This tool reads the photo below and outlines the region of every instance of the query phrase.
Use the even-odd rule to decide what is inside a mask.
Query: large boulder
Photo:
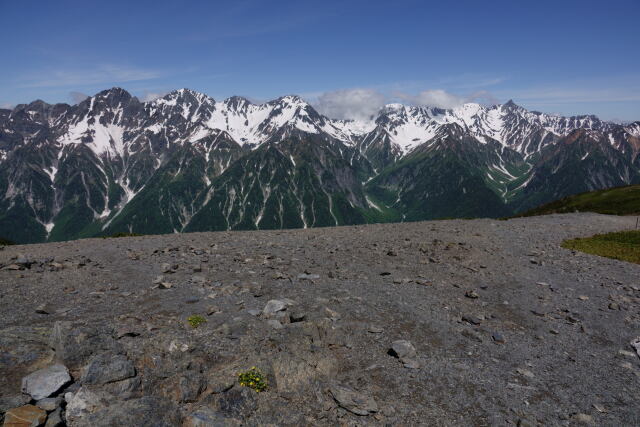
[[[55,364],[46,368],[38,370],[23,378],[22,383],[22,392],[29,394],[35,400],[40,400],[49,397],[60,390],[66,385],[71,382],[71,377],[67,368],[63,365],[59,364]]]
[[[51,328],[43,327],[19,326],[15,326],[0,330],[0,390],[18,390],[21,384],[22,378],[32,372],[49,364],[51,359],[52,353],[49,343]]]
[[[114,402],[109,406],[89,414],[78,421],[76,425],[79,427],[101,427],[124,426],[149,427],[172,427],[181,425],[181,419],[180,412],[177,406],[169,400],[153,396],[146,396],[141,398]]]
[[[87,365],[81,378],[81,383],[86,384],[96,384],[101,385],[115,382],[127,379],[136,376],[136,371],[132,362],[124,355],[107,352],[96,355],[92,357]]]
[[[74,393],[69,392],[65,394],[65,399],[67,403],[66,408],[66,419],[70,426],[79,425],[90,415],[108,406],[114,399],[112,395],[100,390],[96,390],[83,386]]]
[[[55,323],[51,334],[50,343],[51,347],[55,350],[55,355],[56,359],[73,370],[78,369],[87,363],[90,358],[95,354],[106,352],[117,353],[122,353],[122,346],[114,339],[115,333],[113,326],[106,324],[88,324],[78,322],[74,323],[67,321],[60,321]]]
[[[337,403],[343,408],[357,415],[366,416],[378,412],[378,406],[375,400],[370,396],[366,394],[357,392],[347,387],[335,384],[330,389],[330,393]]]
[[[227,418],[220,413],[211,408],[204,406],[206,407],[200,407],[195,410],[186,417],[182,427],[216,427],[237,426],[242,425],[240,421],[235,419]]]

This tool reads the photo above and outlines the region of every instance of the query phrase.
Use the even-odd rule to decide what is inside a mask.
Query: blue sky
[[[318,105],[323,112],[337,116],[357,115],[359,107],[368,108],[377,103],[395,101],[446,106],[469,100],[503,102],[510,99],[530,109],[567,114],[596,114],[607,119],[640,120],[640,1],[490,1],[431,2],[406,0],[386,1],[296,1],[256,0],[184,2],[172,1],[79,1],[21,2],[0,0],[0,27],[4,36],[0,72],[0,106],[10,106],[40,98],[48,102],[71,102],[82,94],[91,94],[113,86],[121,86],[141,98],[150,98],[177,88],[188,87],[220,99],[237,94],[261,101],[287,94],[298,94]]]

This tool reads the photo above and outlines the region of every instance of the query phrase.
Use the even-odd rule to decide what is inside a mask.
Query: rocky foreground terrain
[[[0,251],[0,411],[5,425],[142,426],[299,425],[640,425],[640,346],[632,345],[640,334],[640,266],[562,249],[559,243],[566,238],[632,228],[636,219],[583,213],[508,220],[459,220],[279,231],[224,232],[82,240],[70,242],[7,247]],[[238,375],[254,366],[267,377],[267,390],[259,393],[239,384]],[[194,328],[187,319],[196,314],[206,321]]]

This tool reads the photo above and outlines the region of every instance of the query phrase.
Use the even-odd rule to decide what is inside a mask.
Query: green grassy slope
[[[640,215],[640,185],[627,186],[589,192],[574,195],[546,204],[525,212],[517,216],[519,217],[541,215],[556,213],[583,212],[593,212],[605,214],[622,215]]]
[[[564,248],[576,250],[595,255],[636,263],[640,264],[640,230],[627,231],[601,234],[586,238],[579,238],[565,241],[562,245]]]

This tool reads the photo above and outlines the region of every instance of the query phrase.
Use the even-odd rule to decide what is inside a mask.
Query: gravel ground
[[[20,391],[22,377],[58,362],[69,369],[72,380],[49,395],[64,397],[45,410],[52,421],[58,415],[70,425],[528,425],[640,425],[640,360],[630,342],[640,335],[640,266],[563,249],[559,245],[563,239],[633,228],[636,218],[588,214],[568,214],[507,220],[455,220],[282,231],[200,233],[80,241],[6,247],[0,253],[0,413],[35,400]],[[260,394],[237,384],[237,374],[255,366],[267,376],[268,389]],[[199,314],[207,321],[193,329],[186,318]]]

